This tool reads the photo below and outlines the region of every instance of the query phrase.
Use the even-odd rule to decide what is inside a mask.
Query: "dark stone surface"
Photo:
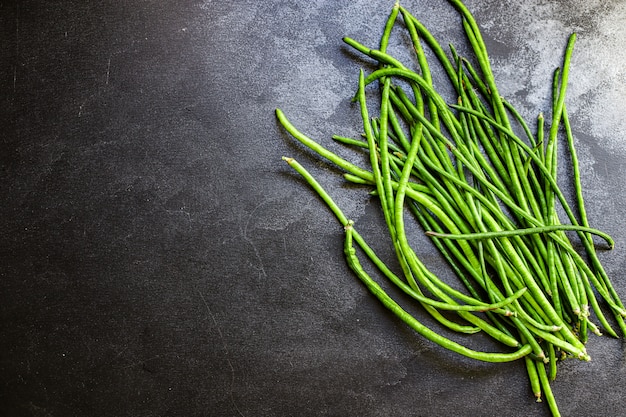
[[[391,255],[382,234],[375,201],[343,183],[336,170],[310,156],[278,127],[272,111],[280,106],[301,130],[345,155],[347,151],[330,141],[330,134],[358,135],[359,112],[350,102],[359,68],[371,64],[342,46],[343,35],[375,46],[392,3],[360,1],[77,1],[0,1],[0,202],[0,415],[18,416],[547,416],[547,407],[533,403],[522,363],[496,365],[473,362],[445,351],[414,335],[384,310],[350,274],[342,256],[342,231],[328,211],[280,158],[293,155],[313,171],[384,256]],[[624,229],[626,147],[622,109],[626,106],[626,52],[625,7],[623,1],[469,1],[493,50],[494,71],[504,94],[531,117],[547,109],[551,71],[558,65],[568,34],[575,29],[580,36],[573,62],[568,107],[577,136],[589,216],[595,226],[613,234],[617,249],[602,256],[620,294],[626,295],[623,273],[626,236]],[[553,387],[563,415],[610,416],[622,414],[625,404],[620,388],[626,381],[622,340],[592,337],[588,346],[593,362],[565,362]],[[404,2],[441,39],[465,50],[457,16],[445,2]],[[480,337],[467,342],[477,347],[492,347]],[[424,254],[438,268],[435,254],[426,248]]]

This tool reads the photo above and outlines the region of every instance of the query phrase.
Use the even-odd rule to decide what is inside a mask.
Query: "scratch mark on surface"
[[[219,325],[206,300],[201,292],[197,288],[196,290],[202,301],[207,310],[209,316],[213,322],[217,330],[220,339],[222,343],[227,362],[230,368],[231,372],[231,380],[230,397],[232,405],[240,416],[244,417],[244,415],[238,407],[235,401],[234,395],[235,373],[235,369],[230,360],[229,356],[230,356],[226,341]]]
[[[263,261],[257,246],[248,235],[248,231],[251,221],[254,217],[255,213],[263,206],[273,201],[273,199],[269,199],[260,203],[250,212],[241,232],[243,239],[252,246],[256,259],[258,260],[260,273],[263,277],[267,277]]]
[[[162,355],[155,355],[151,357],[148,357],[150,358],[135,361],[121,368],[122,369],[126,369],[134,367],[140,365],[145,365],[147,361],[148,362],[162,357]],[[113,360],[117,359],[123,351],[122,352]]]
[[[116,354],[113,358],[107,361],[104,365],[109,366],[110,366],[120,359],[129,348],[129,346],[125,346],[118,352]],[[96,369],[102,365],[96,365],[91,368],[92,369]],[[122,368],[128,368],[133,366],[135,364],[130,364],[132,365],[125,366]],[[84,345],[91,351],[89,344]]]
[[[16,61],[19,61],[20,47],[19,38],[20,34],[19,27],[19,4],[16,4],[16,18],[15,22],[16,30],[15,29],[16,37],[16,45],[15,47]],[[17,71],[18,63],[16,62],[14,67],[13,76],[13,92],[16,93],[17,77]]]
[[[108,58],[107,64],[106,75],[105,85],[108,85],[109,83],[110,74],[111,60],[112,55],[110,54]]]
[[[192,223],[193,221],[191,216],[191,212],[189,208],[183,200],[182,206],[177,210],[167,210],[165,211],[169,214],[183,215],[187,220],[188,224],[188,228],[191,232],[192,228]]]

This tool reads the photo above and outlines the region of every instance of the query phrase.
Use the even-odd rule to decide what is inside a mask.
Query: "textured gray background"
[[[329,140],[332,134],[357,135],[360,130],[358,109],[350,103],[359,69],[371,63],[348,50],[340,40],[346,35],[375,46],[393,1],[75,1],[0,3],[0,119],[2,126],[0,161],[0,256],[0,414],[10,416],[497,416],[547,416],[547,407],[533,403],[522,363],[496,365],[473,362],[445,351],[414,335],[377,304],[349,272],[342,257],[342,232],[327,209],[279,158],[292,155],[311,169],[384,256],[389,255],[375,201],[343,183],[335,169],[310,156],[278,127],[272,111],[280,106],[302,131],[346,156],[359,157]],[[547,110],[550,80],[571,31],[580,33],[572,64],[567,104],[576,136],[591,224],[614,235],[617,249],[601,256],[620,293],[626,297],[624,209],[626,71],[626,1],[467,0],[487,38],[500,91],[530,117]],[[563,362],[553,387],[563,415],[612,416],[623,413],[626,376],[623,340],[592,337],[588,345],[593,362]],[[402,2],[441,39],[465,50],[456,13],[442,0]],[[438,269],[436,256],[425,247],[424,256]],[[487,341],[473,338],[468,343],[491,349]],[[397,37],[391,47],[402,50],[402,40]]]

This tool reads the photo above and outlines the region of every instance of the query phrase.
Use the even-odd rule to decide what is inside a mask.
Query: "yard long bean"
[[[462,57],[451,44],[448,53],[424,24],[396,1],[387,19],[377,48],[369,47],[346,35],[342,41],[379,64],[370,74],[360,71],[357,91],[352,100],[359,105],[363,126],[363,138],[356,139],[335,135],[334,140],[366,151],[370,165],[365,169],[333,152],[296,129],[279,108],[275,116],[287,132],[312,151],[344,170],[346,180],[364,187],[378,201],[387,230],[386,237],[394,250],[400,273],[396,273],[369,246],[350,220],[307,170],[292,158],[283,158],[312,186],[344,228],[344,255],[349,268],[384,306],[420,335],[442,347],[471,358],[492,363],[523,359],[532,390],[538,402],[544,397],[553,416],[561,415],[549,383],[556,377],[559,358],[570,356],[589,361],[585,344],[589,333],[617,336],[603,310],[600,300],[607,305],[622,333],[626,333],[626,310],[600,261],[594,236],[605,241],[607,250],[615,247],[611,235],[589,226],[578,161],[566,103],[569,71],[576,35],[572,33],[567,42],[561,67],[556,70],[552,81],[552,105],[549,124],[540,112],[535,123],[535,133],[514,104],[501,97],[478,23],[461,0],[447,0],[458,12],[472,56]],[[364,254],[377,272],[415,301],[442,326],[461,333],[482,332],[504,345],[503,352],[481,352],[468,348],[424,324],[390,295],[361,264],[358,253]],[[458,281],[453,283],[439,277],[421,259],[405,226],[413,217],[450,266]],[[576,216],[557,179],[558,143],[564,136],[572,170]],[[394,27],[404,26],[417,64],[408,65],[388,52]],[[426,47],[447,76],[448,87],[441,90],[432,75]],[[379,115],[371,116],[371,104],[365,91],[374,83],[379,83]],[[587,257],[583,257],[570,237],[578,236]],[[564,212],[570,224],[562,223],[558,212]],[[458,98],[445,96],[451,87]]]

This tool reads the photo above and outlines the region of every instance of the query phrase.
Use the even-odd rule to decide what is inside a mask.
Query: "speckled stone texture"
[[[0,239],[0,416],[390,416],[549,416],[547,406],[534,403],[522,363],[481,364],[443,350],[408,330],[377,303],[351,274],[342,257],[342,230],[322,203],[280,158],[292,155],[315,174],[384,259],[392,256],[375,199],[344,183],[338,171],[295,143],[276,123],[273,110],[279,106],[301,130],[333,150],[355,160],[363,156],[331,141],[331,134],[357,136],[361,129],[358,109],[351,101],[360,68],[372,69],[372,62],[348,49],[341,40],[345,35],[375,47],[392,4],[391,0],[292,1],[64,1],[52,2],[0,2]],[[466,0],[484,32],[500,91],[531,120],[540,112],[548,112],[552,71],[559,65],[569,33],[578,32],[566,102],[576,138],[590,223],[614,236],[617,248],[600,256],[619,293],[626,297],[625,181],[626,35],[626,2],[619,0],[502,1]],[[592,337],[587,345],[592,362],[565,361],[553,386],[563,416],[616,416],[624,413],[626,373],[622,340]],[[402,1],[443,43],[452,42],[461,53],[468,51],[457,14],[444,0]],[[447,274],[434,250],[423,244],[419,253],[437,273]],[[478,349],[498,349],[480,336],[462,340]],[[393,36],[390,49],[405,54],[406,37]],[[564,162],[562,179],[570,174]]]

